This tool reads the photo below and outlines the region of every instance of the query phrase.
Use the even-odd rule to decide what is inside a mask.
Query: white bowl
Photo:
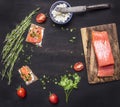
[[[71,6],[68,2],[64,1],[58,1],[54,3],[53,3],[50,9],[50,12],[49,12],[51,20],[55,23],[58,24],[64,24],[68,23],[71,19],[73,15],[73,13],[63,13],[55,11],[56,6],[58,6],[62,5],[63,7],[63,5],[67,7],[71,7]],[[53,15],[53,13],[54,13],[54,14]]]

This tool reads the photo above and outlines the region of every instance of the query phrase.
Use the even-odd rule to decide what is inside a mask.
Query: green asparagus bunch
[[[23,44],[22,43],[24,39],[24,37],[22,36],[26,30],[30,25],[31,23],[32,17],[39,9],[38,7],[37,9],[33,11],[27,16],[25,18],[20,24],[16,26],[16,28],[11,31],[12,32],[7,34],[4,42],[5,44],[4,46],[1,55],[2,53],[2,61],[4,65],[4,67],[1,73],[2,79],[3,81],[4,77],[7,77],[8,79],[8,85],[12,84],[11,83],[11,81],[13,74],[12,75],[14,67],[16,61],[19,56],[19,55],[23,48]]]

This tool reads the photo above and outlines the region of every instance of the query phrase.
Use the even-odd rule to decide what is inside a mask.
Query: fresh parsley
[[[69,75],[71,74],[66,74],[62,76],[61,77],[61,78],[58,84],[60,86],[64,89],[65,94],[66,98],[66,103],[68,103],[69,97],[73,89],[77,89],[78,87],[77,88],[79,81],[80,83],[81,77],[76,73],[73,74]]]

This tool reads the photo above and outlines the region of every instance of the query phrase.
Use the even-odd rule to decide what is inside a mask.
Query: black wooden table
[[[52,83],[48,84],[45,90],[42,87],[40,81],[38,81],[28,86],[26,86],[24,82],[20,77],[18,70],[22,65],[28,65],[40,79],[43,75],[50,76],[51,78],[58,77],[61,75],[68,73],[72,73],[76,72],[70,67],[76,62],[81,61],[85,64],[81,36],[80,32],[80,28],[90,26],[105,24],[112,23],[116,23],[118,32],[118,37],[120,42],[120,36],[119,38],[120,30],[120,4],[119,0],[65,0],[73,6],[80,5],[87,5],[103,3],[112,3],[112,8],[110,9],[81,13],[74,14],[72,20],[68,24],[60,26],[53,23],[49,16],[49,12],[50,6],[57,0],[0,0],[0,52],[1,52],[4,44],[3,42],[7,33],[14,29],[16,25],[20,23],[24,18],[26,16],[32,11],[38,7],[40,7],[39,13],[42,12],[48,15],[46,22],[42,24],[37,24],[35,20],[35,15],[33,18],[32,23],[39,25],[45,28],[44,37],[42,45],[43,45],[41,49],[31,44],[27,44],[24,40],[24,44],[29,46],[26,48],[24,47],[25,54],[20,56],[20,60],[16,62],[14,69],[12,81],[11,86],[7,85],[7,79],[0,80],[0,107],[50,107],[54,106],[59,107],[91,107],[89,106],[96,107],[120,107],[120,81],[115,81],[107,83],[94,85],[90,85],[88,84],[86,68],[81,72],[77,73],[81,76],[81,81],[78,86],[78,89],[73,91],[69,99],[69,103],[67,105],[65,101],[65,96],[64,92],[62,88]],[[25,87],[27,91],[27,97],[24,99],[19,99],[16,93],[16,88],[20,85]],[[49,91],[56,93],[59,97],[59,104],[55,105],[50,104],[48,100]],[[24,60],[28,55],[32,55],[30,62],[25,62]],[[73,37],[77,37],[74,43],[71,43],[69,40]],[[2,71],[2,64],[0,61],[0,71]],[[26,31],[23,37],[26,37],[28,31]],[[32,47],[33,51],[30,51]],[[1,56],[0,59],[1,61]]]

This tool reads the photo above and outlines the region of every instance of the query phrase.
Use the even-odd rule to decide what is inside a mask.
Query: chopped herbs
[[[28,48],[28,44],[26,44],[25,47]]]
[[[81,53],[81,57],[82,56],[85,54]]]
[[[41,84],[43,89],[45,90],[46,88],[46,84],[49,83],[49,76],[43,75],[40,79]]]
[[[70,71],[66,70],[67,73]]]
[[[72,37],[73,40],[77,39],[75,38],[77,37]]]
[[[79,83],[81,79],[79,75],[76,73],[74,74],[67,74],[69,75],[65,74],[66,75],[61,76],[61,79],[58,84],[60,86],[64,89],[65,94],[66,98],[66,103],[68,103],[69,97],[73,89],[77,89],[78,83]]]
[[[58,84],[58,79],[56,78],[51,79],[50,77],[44,74],[41,78],[40,76],[40,82],[42,86],[43,89],[46,89],[47,85],[47,84],[51,83],[51,82],[55,84],[55,85]]]
[[[27,60],[30,60],[31,56],[29,56],[28,55]]]
[[[24,50],[22,49],[23,54],[24,52]]]
[[[76,31],[76,28],[70,28],[61,26],[60,29],[63,31],[68,31],[72,33],[72,32]],[[57,25],[53,24],[51,25],[54,27]]]
[[[71,65],[70,68],[73,68],[73,65]]]
[[[25,81],[27,81],[31,80],[31,74],[30,73],[27,75],[22,76],[24,77]]]
[[[30,63],[28,64],[32,63],[30,62],[32,55],[25,55],[26,60],[25,58],[24,62],[26,63]],[[24,53],[21,54],[24,56]]]
[[[44,91],[46,88],[47,87],[43,87]]]
[[[69,31],[69,28],[66,28],[66,31]]]
[[[61,27],[61,30],[65,30],[64,27]]]
[[[73,29],[70,29],[70,32],[73,32]]]
[[[70,43],[74,43],[76,39],[76,37],[74,35],[69,41]]]
[[[71,32],[75,31],[77,29],[75,28],[71,28],[70,31]]]
[[[47,77],[45,76],[47,75],[43,75],[43,78]]]
[[[55,84],[58,84],[58,82],[55,82]]]
[[[33,47],[31,47],[31,52],[34,52]]]
[[[70,51],[71,54],[73,54],[73,51]]]
[[[75,41],[71,39],[68,41],[72,43]]]
[[[55,24],[54,24],[51,26],[55,27]]]
[[[75,28],[69,28],[61,27],[61,30],[65,30],[71,32],[75,31],[77,29]]]

